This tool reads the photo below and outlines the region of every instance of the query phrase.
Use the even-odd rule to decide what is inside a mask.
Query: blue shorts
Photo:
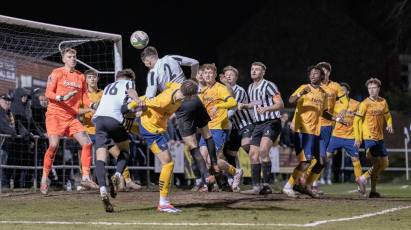
[[[319,148],[321,158],[322,157],[326,157],[327,153],[327,148],[329,144],[332,135],[333,127],[334,126],[322,126],[320,132]]]
[[[388,156],[388,153],[385,147],[384,141],[382,140],[377,141],[373,140],[364,140],[364,146],[367,152],[370,152],[372,157],[383,157]]]
[[[311,134],[302,133],[296,132],[294,135],[294,139],[295,149],[297,156],[300,162],[303,161],[308,161],[312,160],[313,157],[317,157],[318,155],[319,143],[319,136],[318,136]]]
[[[89,137],[92,143],[95,144],[96,138],[95,134],[89,134]]]
[[[140,124],[139,123],[139,127],[140,133],[145,141],[146,141],[148,146],[153,153],[156,154],[157,154],[168,149],[168,139],[165,133],[158,134],[154,134],[148,131]]]
[[[211,129],[210,131],[213,139],[215,143],[216,151],[218,152],[223,149],[224,145],[227,140],[228,134],[228,130],[216,129]],[[201,146],[207,146],[205,141],[203,137],[201,137],[199,144]]]
[[[354,146],[355,140],[353,139],[341,138],[332,136],[330,140],[330,142],[327,148],[327,152],[333,154],[336,150],[343,149],[347,152],[350,157],[359,157],[359,149]]]

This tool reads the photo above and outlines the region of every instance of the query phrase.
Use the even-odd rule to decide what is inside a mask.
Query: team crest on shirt
[[[81,86],[80,83],[76,82],[72,82],[70,81],[64,80],[63,85],[67,87],[68,86],[76,88],[79,88],[80,90]]]

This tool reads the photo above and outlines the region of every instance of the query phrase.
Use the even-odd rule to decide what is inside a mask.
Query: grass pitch
[[[383,184],[379,186],[379,191],[385,197],[377,199],[360,199],[355,191],[355,184],[337,184],[330,186],[321,186],[326,195],[319,199],[311,199],[305,196],[295,199],[287,198],[284,194],[276,193],[266,196],[255,196],[224,192],[216,193],[199,193],[177,190],[172,193],[173,203],[184,211],[180,214],[170,214],[158,213],[155,208],[158,201],[158,192],[147,191],[141,192],[121,192],[116,199],[112,199],[115,206],[115,213],[105,213],[97,192],[51,192],[49,196],[44,197],[38,193],[14,194],[0,194],[0,229],[100,229],[247,229],[374,229],[410,229],[411,222],[411,186]],[[392,208],[392,212],[375,215],[375,213]],[[345,220],[341,218],[358,217],[362,218],[351,220]],[[159,224],[168,224],[165,227]],[[407,208],[397,210],[402,207]]]

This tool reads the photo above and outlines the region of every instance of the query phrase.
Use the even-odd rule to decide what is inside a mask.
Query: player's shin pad
[[[317,163],[317,159],[315,158],[313,158],[310,162],[310,164],[308,168],[304,171],[304,175],[307,176],[311,173],[311,171],[316,164]]]
[[[174,163],[172,160],[171,162],[163,165],[162,168],[159,179],[159,183],[160,195],[162,197],[168,197],[170,188],[171,177],[173,172],[174,164]]]
[[[359,160],[353,160],[352,163],[354,168],[354,172],[355,178],[359,178],[362,174],[362,169],[361,164]]]
[[[97,180],[99,187],[105,186],[106,185],[105,176],[106,172],[105,167],[105,162],[100,160],[97,160],[95,164],[96,164],[96,169],[95,173],[96,173]]]
[[[217,165],[217,156],[215,144],[215,143],[211,136],[210,138],[209,138],[205,140],[209,154],[211,161],[211,162],[213,165]]]
[[[321,164],[320,161],[316,161],[316,163],[312,169],[310,173],[311,174],[308,174],[306,181],[306,185],[311,185],[319,178],[324,167],[324,164]]]
[[[117,159],[116,172],[120,173],[121,175],[126,167],[127,163],[127,162],[129,158],[129,153],[125,151],[121,151]]]
[[[85,176],[89,176],[90,174],[90,170],[92,158],[91,154],[92,150],[92,144],[90,143],[88,144],[84,144],[82,147],[81,155],[82,175]]]
[[[130,171],[129,171],[128,167],[125,167],[125,168],[122,174],[124,179],[126,183],[131,181],[130,175]]]

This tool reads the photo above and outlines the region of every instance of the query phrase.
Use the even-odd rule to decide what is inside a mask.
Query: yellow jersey
[[[335,115],[341,111],[341,110],[349,108],[348,107],[348,99],[345,95],[345,93],[339,83],[330,80],[328,83],[321,83],[321,88],[327,93],[328,103],[328,107],[327,109],[329,113]],[[328,120],[322,117],[320,118],[321,126],[330,126],[334,125],[334,121]],[[338,100],[342,103],[342,106],[340,106],[338,111],[336,110],[335,105]]]
[[[320,118],[325,110],[327,109],[327,104],[328,102],[326,93],[321,87],[315,88],[309,84],[304,84],[299,87],[291,96],[295,96],[301,92],[302,92],[305,87],[310,87],[311,91],[298,99],[296,109],[294,114],[293,123],[293,127],[295,132],[317,135],[317,137],[320,133]]]
[[[207,111],[210,116],[211,120],[208,124],[209,129],[229,129],[228,109],[221,108],[217,108],[217,112],[212,117],[211,109],[219,103],[226,102],[228,98],[233,97],[229,91],[226,86],[218,82],[216,82],[212,87],[208,87],[203,90],[200,97]]]
[[[383,134],[384,130],[384,121],[386,121],[388,126],[392,126],[392,118],[389,110],[388,105],[385,99],[381,97],[379,97],[375,100],[368,97],[360,103],[359,109],[356,115],[360,117],[362,121],[361,132],[362,130],[362,138],[365,140],[383,140],[384,138]]]
[[[93,116],[93,114],[92,112],[88,112],[83,115],[84,116],[83,123],[85,130],[88,134],[95,135],[96,131],[95,127],[91,120]],[[87,94],[89,98],[92,103],[95,103],[100,101],[103,94],[103,90],[98,89],[96,92],[88,92]],[[82,106],[83,108],[83,105]]]
[[[181,84],[177,83],[173,83],[171,84],[167,84],[166,89],[155,97],[151,99],[149,99],[143,96],[139,98],[146,101],[147,110],[142,113],[140,120],[142,126],[148,131],[154,134],[160,134],[166,132],[168,119],[181,105],[181,101],[174,101],[173,97],[176,92],[180,89]]]
[[[349,99],[349,105],[344,117],[343,118],[345,125],[338,122],[337,121],[333,130],[332,136],[348,139],[354,139],[355,135],[354,134],[353,125],[355,114],[357,113],[360,103],[357,101],[353,99]],[[335,110],[340,110],[345,109],[345,105],[340,101],[337,101],[335,105]]]

